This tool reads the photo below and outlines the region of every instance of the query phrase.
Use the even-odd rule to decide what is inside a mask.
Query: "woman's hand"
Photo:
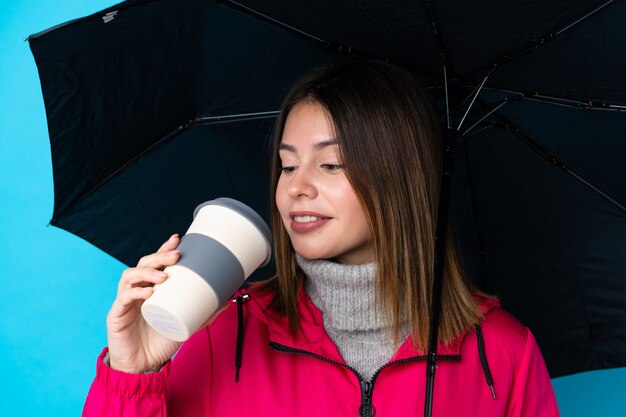
[[[169,340],[152,329],[143,318],[141,314],[141,306],[146,299],[152,295],[154,285],[164,282],[167,277],[166,273],[162,271],[163,267],[175,264],[181,255],[176,249],[180,241],[179,235],[174,235],[163,244],[156,253],[141,258],[136,267],[127,269],[123,272],[119,283],[117,296],[107,317],[107,330],[110,362],[110,366],[114,369],[129,373],[140,373],[157,370],[174,355],[182,343]]]

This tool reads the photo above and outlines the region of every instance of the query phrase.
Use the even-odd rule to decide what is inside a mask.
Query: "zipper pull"
[[[231,301],[236,304],[239,303],[243,302],[248,301],[249,297],[249,295],[247,294],[243,294],[232,299]]]
[[[361,389],[361,404],[359,408],[359,415],[362,417],[372,417],[376,415],[376,410],[372,404],[372,391],[373,385],[368,381],[360,381]]]
[[[249,297],[248,294],[244,294],[233,299],[231,301],[237,305],[237,311],[238,323],[236,344],[235,367],[235,382],[238,382],[242,359],[243,339],[244,326],[243,305],[244,302],[248,301]]]

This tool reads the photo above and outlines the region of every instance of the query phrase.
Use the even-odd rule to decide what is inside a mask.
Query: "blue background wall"
[[[115,3],[102,0],[65,0],[61,2],[48,0],[3,0],[0,15],[0,255],[2,276],[0,286],[0,417],[44,415],[50,417],[80,415],[83,401],[95,372],[95,359],[106,342],[105,316],[114,297],[118,279],[124,266],[91,245],[64,231],[47,225],[52,213],[53,189],[47,127],[37,71],[28,44],[23,38],[56,24],[92,13]],[[567,417],[584,416],[622,417],[626,415],[626,368],[592,372],[553,380],[562,415]]]

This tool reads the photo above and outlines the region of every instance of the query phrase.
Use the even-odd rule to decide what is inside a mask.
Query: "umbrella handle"
[[[443,269],[447,237],[451,187],[451,179],[457,157],[455,153],[458,131],[448,127],[445,134],[444,143],[445,147],[439,200],[436,237],[436,253],[434,271],[434,277],[431,304],[431,316],[428,353],[426,372],[426,384],[424,417],[432,417],[434,386],[436,367],[436,355],[438,340],[438,333],[441,310],[441,298],[443,282]]]

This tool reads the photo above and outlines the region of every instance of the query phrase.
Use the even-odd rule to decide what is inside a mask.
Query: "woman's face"
[[[319,104],[312,102],[304,102],[295,106],[290,112],[287,117],[279,150],[282,168],[276,191],[276,204],[295,251],[307,259],[330,259],[342,264],[359,264],[373,261],[373,256],[370,246],[370,232],[365,215],[355,193],[344,172],[333,128],[325,111]]]

